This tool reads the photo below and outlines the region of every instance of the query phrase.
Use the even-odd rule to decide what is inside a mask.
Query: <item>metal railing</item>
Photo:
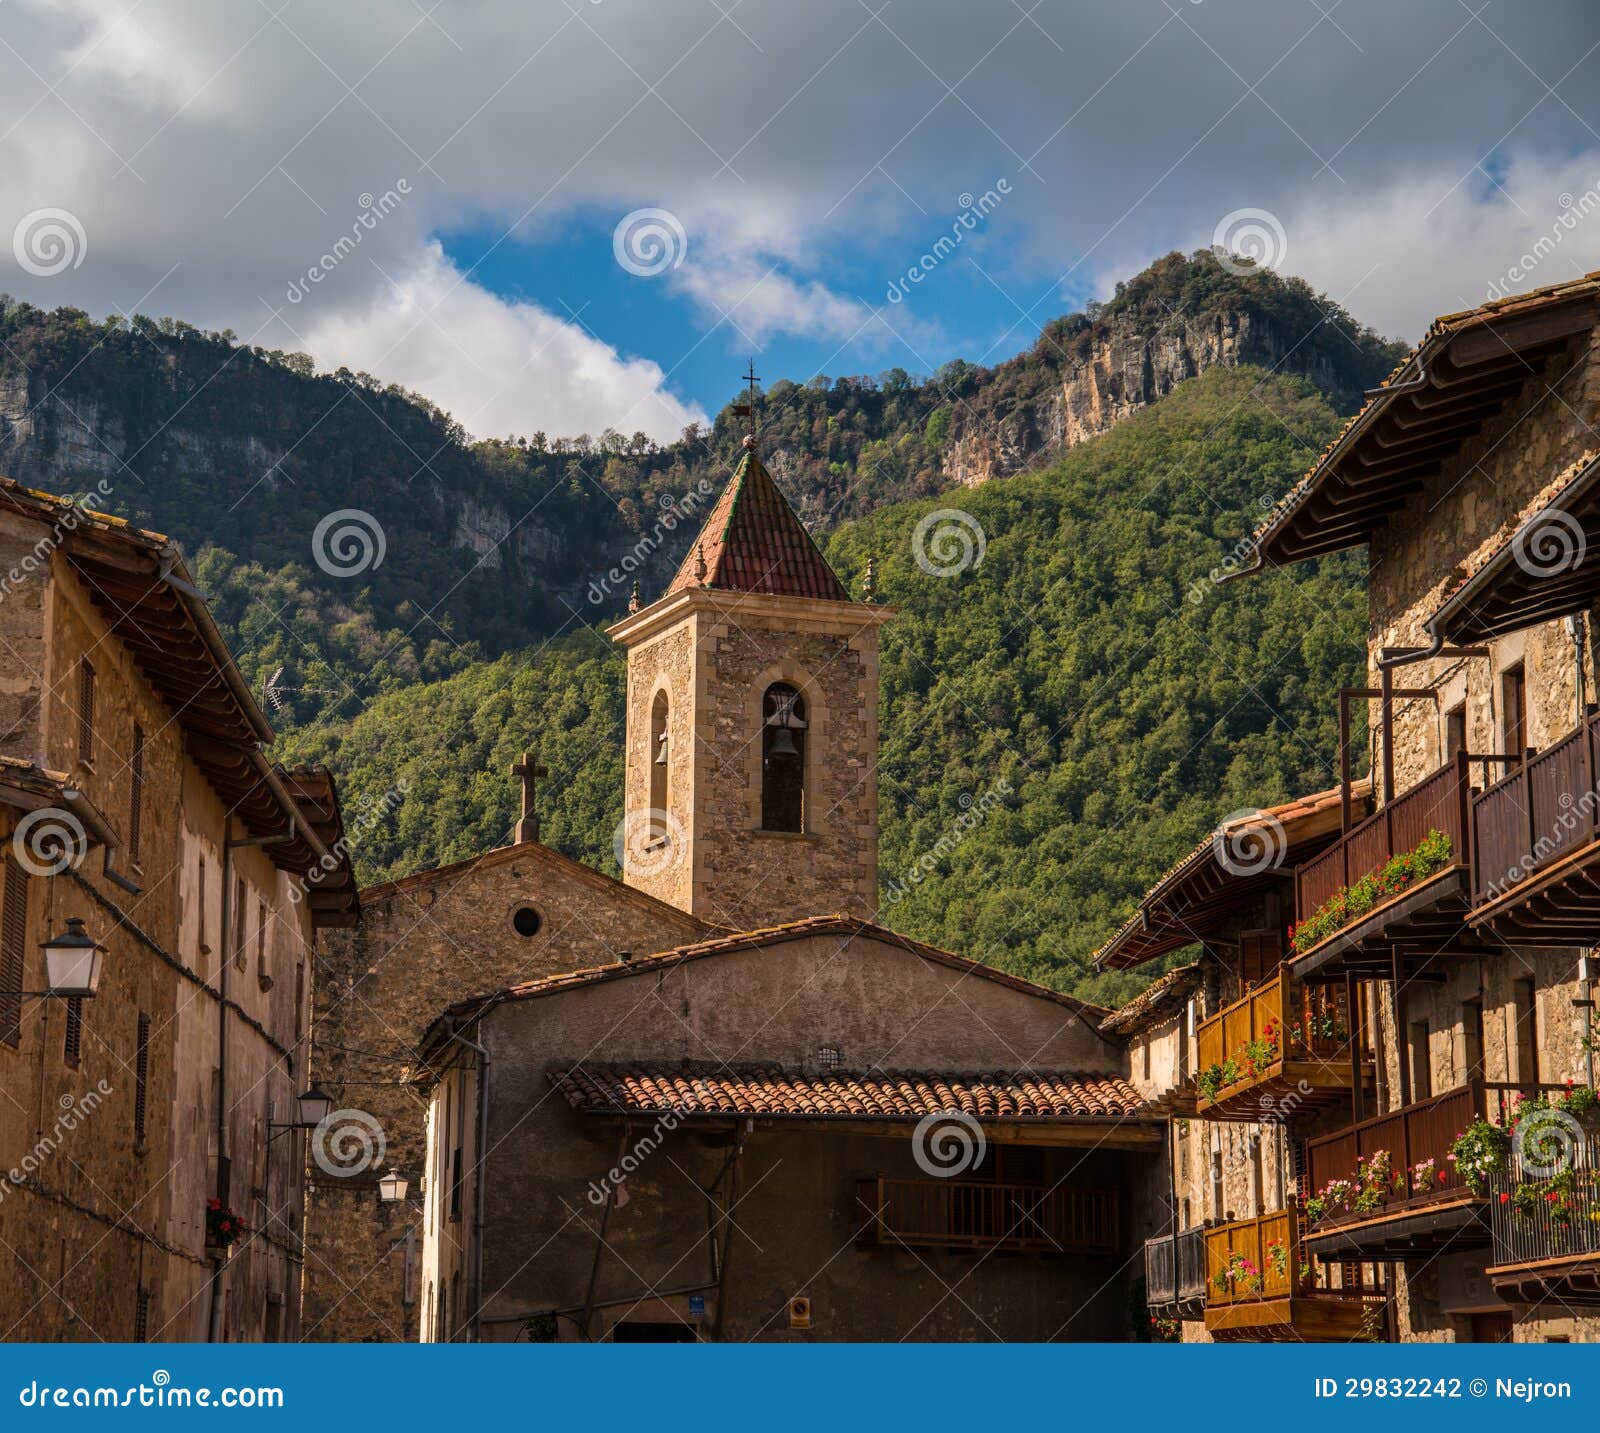
[[[1552,1264],[1559,1261],[1600,1260],[1600,1173],[1593,1138],[1577,1140],[1555,1168],[1531,1170],[1514,1166],[1511,1173],[1494,1181],[1490,1191],[1490,1216],[1494,1266]],[[1531,1183],[1531,1197],[1518,1198],[1518,1189]]]
[[[1115,1190],[1089,1190],[1041,1185],[935,1179],[874,1178],[857,1181],[857,1198],[861,1221],[857,1241],[869,1247],[930,1246],[996,1249],[1049,1253],[1114,1253],[1118,1246],[1118,1202]]]

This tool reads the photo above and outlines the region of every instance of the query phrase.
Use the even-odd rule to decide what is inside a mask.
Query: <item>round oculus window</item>
[[[517,909],[512,918],[513,927],[517,934],[525,938],[530,938],[536,935],[542,927],[542,918],[537,910],[533,906],[525,905]]]

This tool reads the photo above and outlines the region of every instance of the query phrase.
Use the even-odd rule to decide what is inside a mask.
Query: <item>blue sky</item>
[[[813,0],[536,0],[510,7],[471,0],[286,0],[272,7],[169,0],[11,0],[0,11],[0,258],[0,289],[41,305],[173,315],[421,391],[476,434],[642,430],[665,440],[724,401],[752,352],[763,378],[929,369],[954,356],[994,363],[1028,346],[1043,322],[1100,295],[1162,253],[1241,238],[1278,270],[1302,276],[1390,337],[1415,338],[1431,315],[1600,267],[1600,11],[1581,0],[1129,0],[1113,7],[1074,0]],[[964,197],[1003,196],[901,303],[888,287],[958,224]],[[616,230],[661,213],[669,261],[647,274],[618,261]]]

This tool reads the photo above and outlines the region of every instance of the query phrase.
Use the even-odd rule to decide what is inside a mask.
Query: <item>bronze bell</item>
[[[658,740],[658,753],[655,759],[655,765],[662,766],[668,765],[668,735],[667,731],[661,731]]]
[[[794,741],[791,729],[787,724],[775,726],[775,732],[769,752],[770,755],[791,757],[799,755],[798,749]]]

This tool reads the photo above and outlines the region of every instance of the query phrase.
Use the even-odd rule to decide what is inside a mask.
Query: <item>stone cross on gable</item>
[[[536,805],[536,781],[549,775],[547,768],[539,762],[535,752],[524,752],[520,760],[511,766],[510,774],[521,779],[522,787],[521,815],[516,828],[515,841],[519,843],[540,841],[540,825]]]

